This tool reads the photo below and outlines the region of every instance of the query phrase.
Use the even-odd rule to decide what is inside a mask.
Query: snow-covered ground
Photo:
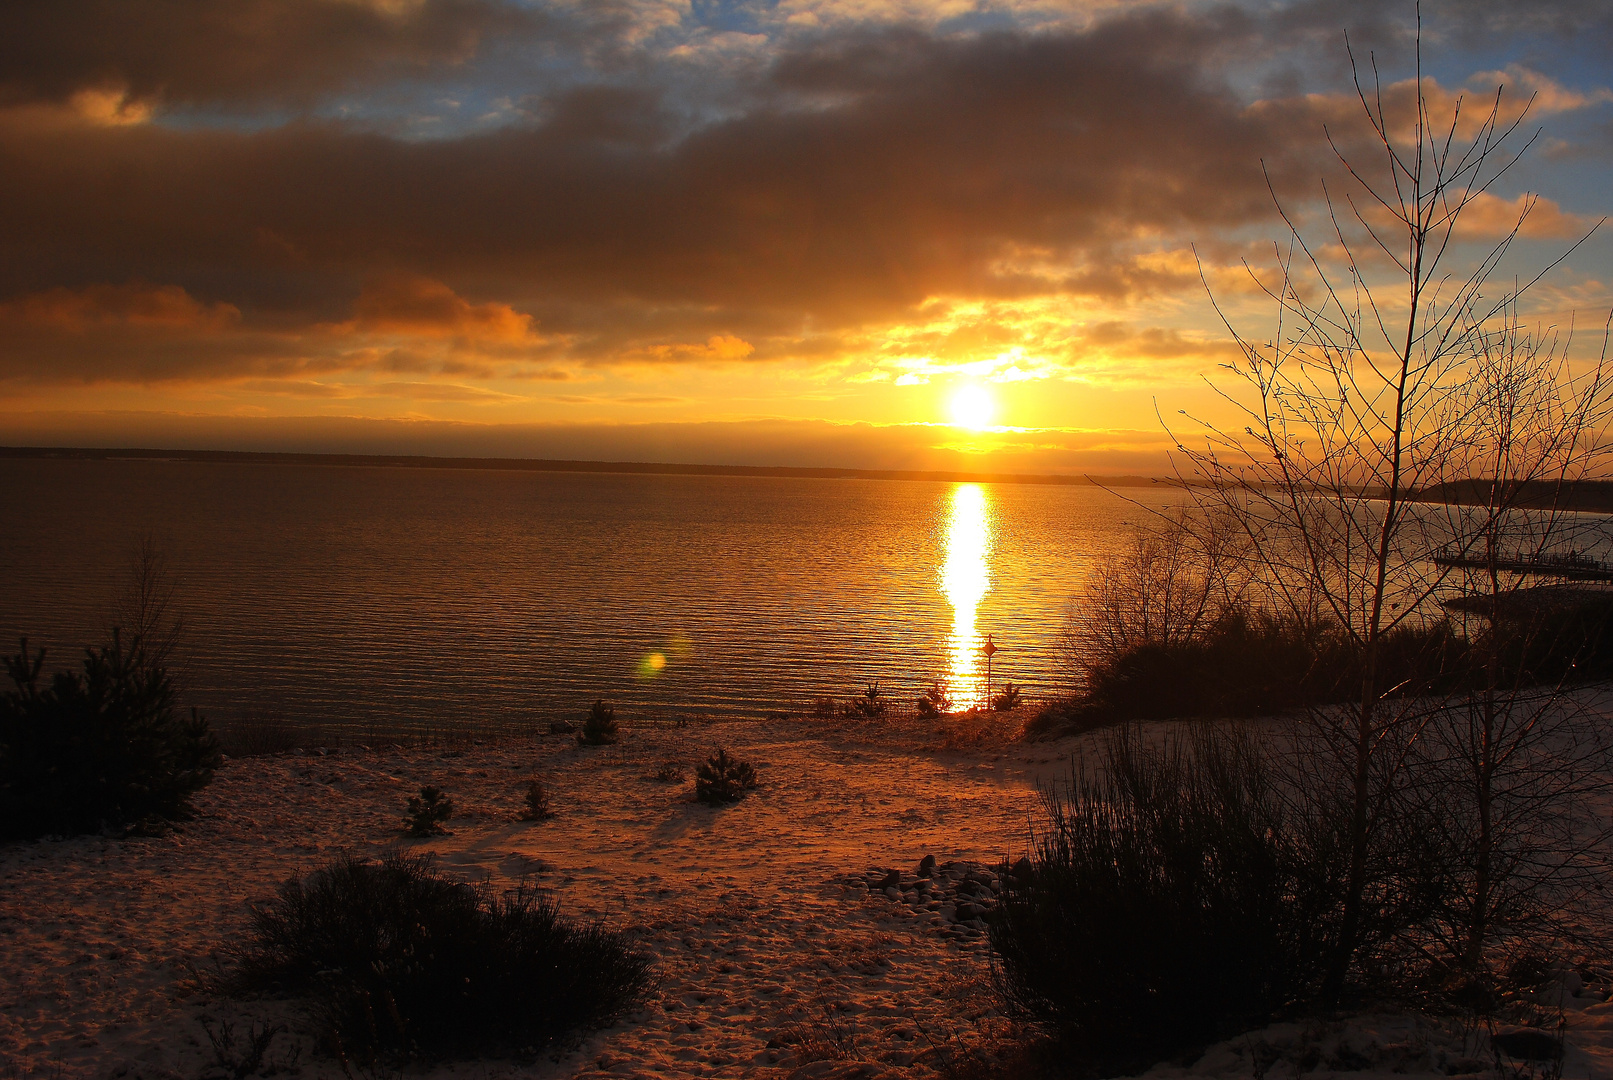
[[[985,936],[956,918],[960,894],[889,896],[869,870],[893,868],[910,878],[923,857],[988,866],[1024,851],[1040,783],[1064,773],[1081,740],[1025,744],[1003,738],[1019,718],[996,716],[972,722],[908,722],[871,728],[800,720],[628,727],[619,746],[582,748],[565,735],[448,750],[346,747],[336,754],[298,753],[228,762],[197,801],[198,817],[167,837],[117,840],[93,837],[0,846],[0,1077],[224,1077],[213,1043],[228,1025],[238,1056],[251,1030],[289,1023],[270,1045],[264,1068],[313,1078],[341,1076],[339,1063],[320,1056],[294,1003],[218,1000],[204,989],[222,947],[246,934],[248,903],[344,851],[372,856],[392,845],[435,852],[443,868],[468,879],[533,880],[558,895],[563,910],[628,930],[654,958],[659,983],[646,1009],[534,1062],[482,1061],[417,1070],[440,1076],[789,1076],[809,1078],[956,1076],[974,1052],[992,1047],[1009,1023],[993,1010]],[[1446,1075],[1485,1070],[1491,1058],[1480,1036],[1452,1024],[1382,1015],[1334,1025],[1279,1026],[1215,1047],[1193,1066],[1159,1066],[1155,1076]],[[1570,1026],[1566,1077],[1613,1078],[1613,1006],[1596,986],[1566,998]],[[736,805],[715,810],[692,801],[692,779],[668,784],[652,778],[662,762],[677,761],[686,774],[718,745],[757,766],[762,786]],[[411,842],[399,830],[404,800],[426,783],[442,787],[456,803],[451,835]],[[528,780],[537,776],[549,787],[556,816],[540,823],[518,820]]]

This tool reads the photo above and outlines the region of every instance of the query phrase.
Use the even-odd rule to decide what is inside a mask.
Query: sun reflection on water
[[[948,691],[957,710],[985,706],[985,689],[979,676],[981,639],[976,625],[978,606],[991,587],[989,561],[991,545],[989,509],[984,489],[979,484],[959,484],[953,491],[945,541],[945,561],[941,570],[941,590],[953,607],[954,618],[950,644],[950,663],[946,679]]]

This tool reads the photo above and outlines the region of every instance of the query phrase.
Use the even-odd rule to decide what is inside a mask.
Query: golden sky
[[[467,454],[718,463],[1162,473],[1169,441],[1159,417],[1217,408],[1208,385],[1233,353],[1204,286],[1255,336],[1268,315],[1243,264],[1268,269],[1280,229],[1273,193],[1304,227],[1325,230],[1320,184],[1342,180],[1323,126],[1347,153],[1367,155],[1344,42],[1379,63],[1392,111],[1411,99],[1411,4],[1325,1],[1140,4],[1070,0],[613,0],[242,0],[65,0],[0,9],[0,442]],[[1469,211],[1459,258],[1510,231],[1527,193],[1539,193],[1513,261],[1541,265],[1581,236],[1613,204],[1613,3],[1580,1],[1424,3],[1425,88],[1438,104],[1504,92],[1504,110],[1534,100],[1520,143],[1540,129],[1527,158]],[[1613,239],[1601,232],[1528,300],[1532,319],[1599,328],[1613,299]]]

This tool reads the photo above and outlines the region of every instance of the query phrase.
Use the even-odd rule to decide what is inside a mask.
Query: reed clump
[[[272,710],[251,709],[234,719],[220,723],[216,729],[222,752],[232,758],[246,758],[267,756],[312,748],[339,749],[343,741],[340,733],[318,726],[295,722]]]
[[[650,777],[657,782],[667,784],[682,783],[686,778],[686,774],[683,768],[677,761],[669,760],[661,763]]]

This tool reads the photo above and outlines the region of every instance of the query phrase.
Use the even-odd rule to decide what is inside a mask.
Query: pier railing
[[[1493,568],[1501,572],[1586,580],[1613,581],[1613,566],[1607,562],[1573,550],[1562,552],[1516,552],[1499,554],[1493,557],[1453,548],[1446,548],[1435,554],[1432,561],[1437,565],[1456,567],[1487,569]]]

